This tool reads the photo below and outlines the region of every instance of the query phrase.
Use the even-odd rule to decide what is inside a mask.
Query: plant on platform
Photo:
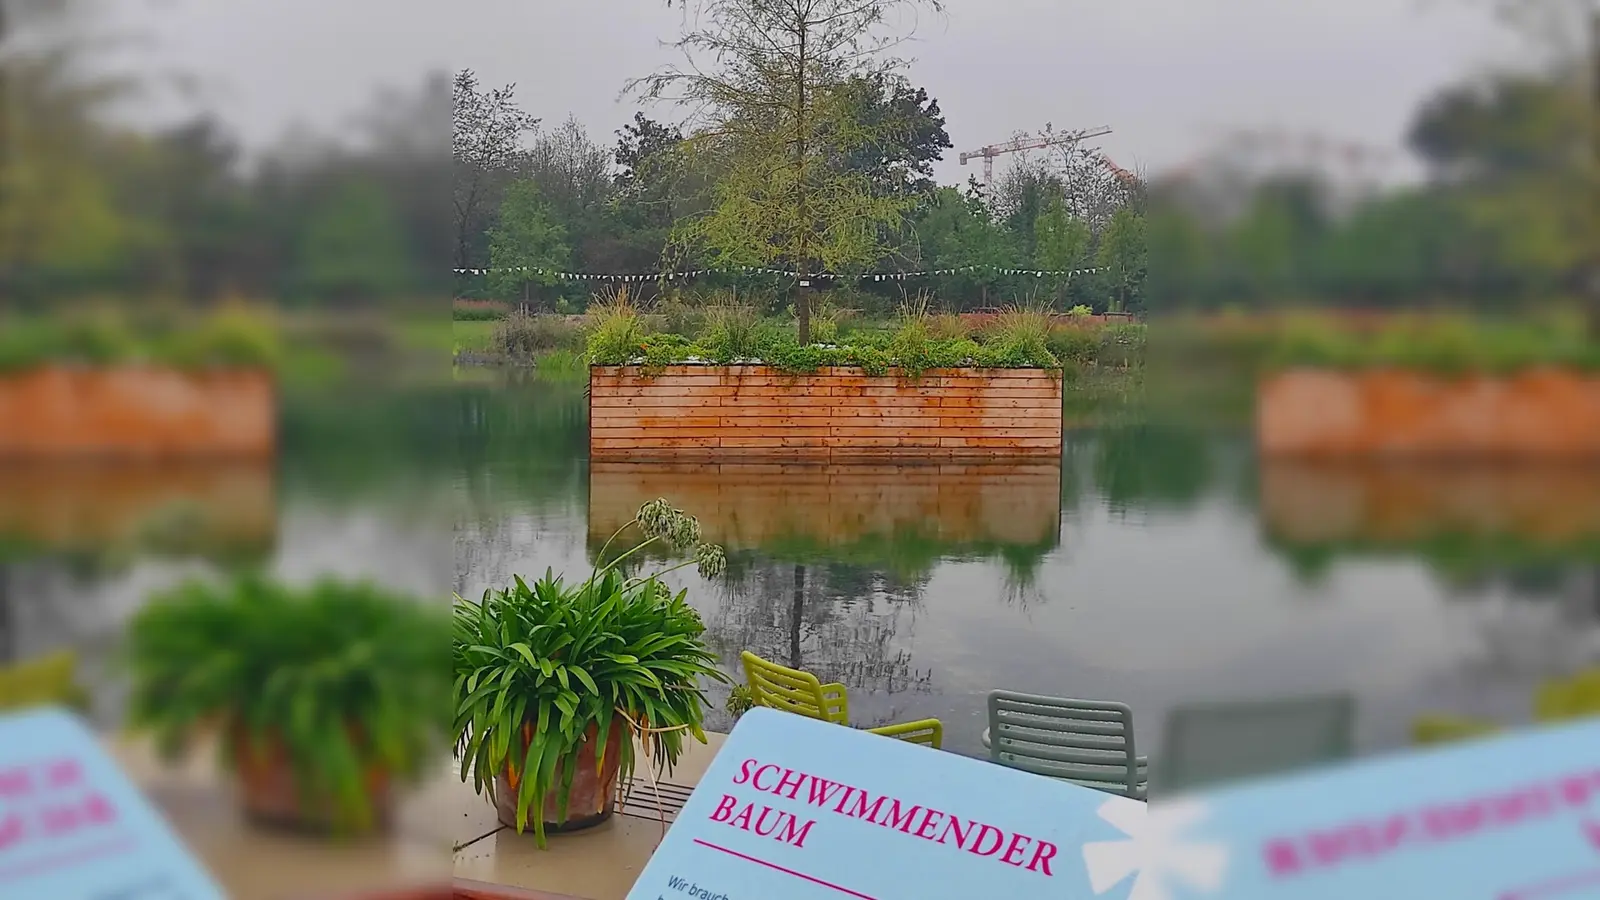
[[[606,542],[586,580],[572,584],[551,572],[531,586],[518,576],[508,588],[486,591],[480,603],[457,600],[453,641],[456,749],[464,782],[471,775],[477,792],[493,795],[500,775],[516,794],[515,828],[523,830],[531,817],[537,842],[544,847],[546,800],[556,798],[555,821],[565,822],[575,776],[581,765],[605,773],[607,747],[617,726],[630,732],[615,744],[620,755],[619,778],[625,783],[635,768],[633,737],[641,740],[646,756],[669,768],[679,760],[686,732],[704,743],[703,714],[708,705],[702,681],[726,681],[703,642],[704,625],[682,591],[673,594],[659,578],[667,572],[694,564],[705,578],[718,576],[727,565],[722,549],[702,542],[698,521],[658,499],[647,504]],[[626,577],[620,565],[649,547],[674,548],[690,560],[645,577]],[[644,539],[609,560],[611,543],[634,527]],[[578,758],[588,743],[594,747],[592,760]]]
[[[739,323],[737,331],[730,327],[713,325],[704,336],[694,339],[671,333],[645,333],[641,324],[598,324],[590,333],[588,360],[593,365],[640,365],[647,376],[669,365],[689,363],[727,364],[738,361],[758,362],[786,373],[804,374],[828,367],[858,367],[870,376],[882,376],[893,370],[913,379],[934,368],[967,367],[1000,369],[1019,368],[1060,369],[1060,363],[1045,341],[998,331],[981,342],[965,335],[946,337],[934,332],[938,319],[907,316],[890,332],[859,331],[839,338],[834,345],[802,344],[786,329],[771,328],[769,323]]]
[[[179,755],[195,737],[216,735],[223,764],[237,771],[241,760],[282,757],[291,770],[305,824],[328,825],[337,830],[360,831],[375,825],[371,778],[414,778],[445,742],[447,685],[444,674],[447,620],[439,613],[371,585],[325,580],[302,591],[252,575],[227,583],[194,580],[152,600],[132,621],[126,651],[132,678],[130,716],[134,727],[153,733],[159,749],[169,757]]]
[[[645,351],[644,340],[647,333],[643,317],[633,303],[628,289],[624,287],[609,295],[596,297],[586,314],[583,329],[586,334],[585,351],[591,363],[602,363],[615,359],[636,359]]]

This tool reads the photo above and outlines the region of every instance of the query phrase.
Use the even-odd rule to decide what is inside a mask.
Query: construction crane
[[[993,162],[996,157],[1005,154],[1055,146],[1075,144],[1085,139],[1110,134],[1113,130],[1107,126],[1055,134],[1048,127],[1043,135],[1020,135],[1011,141],[984,147],[978,150],[960,154],[960,163],[964,166],[972,159],[982,158],[984,162],[984,184],[991,184],[993,176]]]

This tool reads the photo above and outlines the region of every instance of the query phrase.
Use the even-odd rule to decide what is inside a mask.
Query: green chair
[[[0,712],[16,711],[43,705],[61,705],[83,712],[88,706],[88,697],[76,682],[76,656],[64,651],[0,669]]]
[[[813,674],[773,663],[745,650],[741,656],[754,705],[777,709],[836,724],[849,725],[848,700],[845,686],[837,683],[824,684]],[[942,745],[943,724],[934,718],[867,729],[869,733],[940,749]]]
[[[981,738],[993,762],[1017,769],[1144,801],[1148,792],[1148,759],[1135,755],[1131,708],[1122,703],[1056,698],[997,690],[988,694],[988,727]]]
[[[1325,765],[1350,758],[1354,752],[1355,701],[1345,694],[1291,699],[1202,704],[1174,709],[1168,716],[1164,740],[1154,775],[1155,787],[1162,796]]]

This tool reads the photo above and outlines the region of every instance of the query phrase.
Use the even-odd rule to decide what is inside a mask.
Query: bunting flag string
[[[641,273],[582,273],[543,269],[536,267],[515,267],[511,268],[457,268],[452,271],[458,275],[481,276],[498,273],[512,272],[553,276],[562,281],[591,281],[632,283],[687,280],[713,275],[769,275],[798,278],[799,272],[761,267],[712,268],[684,271]],[[1066,270],[1039,270],[982,264],[913,272],[869,273],[853,276],[819,273],[808,276],[821,281],[858,280],[864,282],[888,282],[931,277],[941,277],[983,272],[1012,276],[1051,277],[1066,277],[1103,271],[1104,266]]]

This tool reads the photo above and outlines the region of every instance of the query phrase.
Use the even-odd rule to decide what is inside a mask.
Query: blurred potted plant
[[[135,729],[152,732],[163,755],[175,758],[200,737],[215,737],[222,764],[233,772],[245,813],[263,823],[349,834],[388,826],[394,784],[415,778],[444,746],[448,696],[445,675],[448,622],[444,615],[367,584],[325,580],[301,591],[251,575],[230,583],[193,581],[151,601],[132,621],[127,649],[132,678],[130,718]]]
[[[506,589],[486,591],[480,603],[457,600],[454,641],[457,752],[463,781],[471,775],[476,790],[494,800],[501,821],[523,832],[531,818],[537,844],[544,848],[546,832],[575,830],[599,824],[612,814],[619,781],[630,778],[635,768],[634,737],[639,739],[646,757],[668,771],[679,760],[686,732],[704,743],[703,716],[708,704],[701,680],[728,681],[701,639],[705,628],[683,592],[673,594],[659,578],[672,570],[695,564],[706,578],[721,574],[726,562],[722,549],[701,542],[697,520],[657,499],[647,504],[607,542],[587,580],[572,585],[551,573],[531,586],[518,576]],[[690,554],[688,561],[645,577],[627,577],[619,565],[653,544]],[[611,542],[635,524],[645,539],[607,563]]]

